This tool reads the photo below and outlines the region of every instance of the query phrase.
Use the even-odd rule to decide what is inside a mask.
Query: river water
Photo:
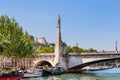
[[[67,73],[55,76],[40,77],[35,78],[31,78],[21,79],[22,80],[120,80],[120,73],[116,73],[116,69],[112,69],[112,73],[111,74],[109,69],[107,74],[106,72],[108,71],[104,71],[99,73],[95,72],[97,73]]]

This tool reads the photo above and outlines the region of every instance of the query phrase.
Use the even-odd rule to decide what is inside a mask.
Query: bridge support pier
[[[66,64],[66,57],[64,56],[66,52],[65,51],[66,44],[63,42],[62,43],[61,34],[61,26],[60,21],[61,23],[60,18],[60,16],[58,16],[58,18],[56,30],[56,40],[55,49],[55,53],[54,66],[58,66],[63,68],[65,70],[69,69],[68,68]]]
[[[66,44],[62,41],[61,34],[61,26],[60,21],[61,23],[60,18],[60,16],[58,16],[58,18],[56,30],[56,40],[55,49],[55,53],[54,66],[58,66],[64,69],[65,71],[69,69],[68,68],[75,66],[82,63],[82,59],[79,57],[72,57],[74,58],[70,57],[71,58],[68,57],[65,49],[66,49]],[[77,60],[76,62],[76,58],[78,58]]]

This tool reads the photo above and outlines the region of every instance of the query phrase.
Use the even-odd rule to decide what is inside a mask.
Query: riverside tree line
[[[83,52],[88,53],[92,52],[96,52],[98,51],[92,48],[88,49],[84,49],[77,46],[73,46],[73,47],[70,46],[66,46],[66,52],[69,53],[79,53]],[[54,50],[55,46],[46,47],[42,46],[39,46],[35,51],[35,52],[40,53],[54,53]]]

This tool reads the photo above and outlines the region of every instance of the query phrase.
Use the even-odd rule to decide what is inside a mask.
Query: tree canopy
[[[26,32],[27,33],[24,33],[22,27],[19,26],[19,25],[14,18],[10,18],[6,15],[2,15],[4,16],[0,16],[0,51],[1,55],[11,57],[22,57],[31,56],[33,52],[33,48],[32,50],[34,42],[31,40],[31,36]]]
[[[54,48],[56,47],[52,46],[48,47],[40,46],[35,50],[37,53],[54,53]]]
[[[77,46],[72,46],[74,47],[67,46],[66,48],[66,52],[69,53],[75,53],[73,52],[80,53],[82,52],[87,53],[92,52],[96,52],[98,51],[92,48],[88,49],[84,49]]]

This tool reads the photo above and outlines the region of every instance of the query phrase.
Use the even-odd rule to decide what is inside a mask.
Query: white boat
[[[33,74],[33,75],[46,76],[51,74],[51,72],[44,69],[32,68],[31,68],[27,70],[27,73]]]
[[[42,76],[43,74],[43,69],[39,69],[35,68],[33,70],[33,74]]]

